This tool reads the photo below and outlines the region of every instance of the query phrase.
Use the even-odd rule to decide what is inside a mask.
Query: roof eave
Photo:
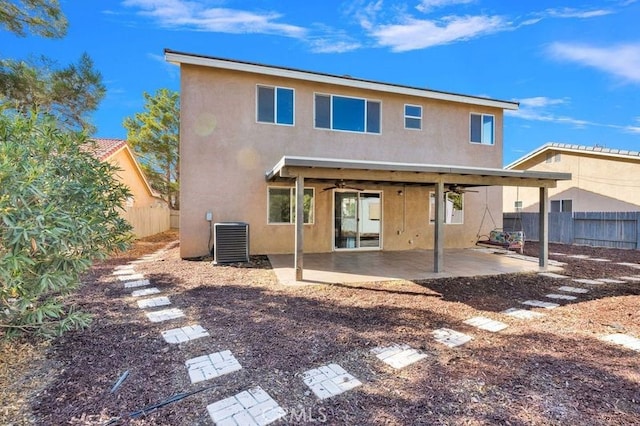
[[[185,64],[209,67],[274,76],[299,80],[378,91],[426,98],[509,110],[517,110],[519,106],[518,102],[499,100],[411,87],[391,84],[340,76],[312,72],[225,59],[174,51],[165,48],[165,57],[166,61],[177,64]]]

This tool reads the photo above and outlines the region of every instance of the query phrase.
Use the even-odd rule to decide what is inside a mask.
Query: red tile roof
[[[95,142],[95,146],[92,150],[93,154],[101,161],[103,161],[108,158],[123,147],[127,145],[127,141],[121,139],[99,138],[95,138],[91,141]]]

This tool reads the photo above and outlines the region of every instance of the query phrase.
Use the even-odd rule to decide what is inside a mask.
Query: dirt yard
[[[153,282],[187,317],[159,323],[151,323],[124,285],[111,275],[115,267],[167,246],[176,235],[140,241],[130,252],[95,266],[73,301],[95,316],[90,329],[70,333],[50,343],[2,342],[0,348],[0,424],[77,425],[212,425],[206,405],[260,385],[289,414],[275,424],[417,425],[421,424],[466,425],[631,425],[640,423],[640,353],[599,340],[605,334],[626,333],[640,338],[640,282],[588,286],[531,274],[421,281],[297,286],[280,286],[264,257],[254,257],[250,265],[212,266],[210,261],[182,261],[175,243],[163,260],[136,265],[135,269]],[[553,259],[569,262],[563,274],[578,278],[613,278],[640,274],[639,270],[615,262],[640,263],[640,252],[551,245],[550,251],[609,259],[607,263],[552,255]],[[303,384],[302,372],[328,363],[337,363],[362,382],[362,386],[320,402]],[[242,365],[243,370],[191,385],[184,360],[229,349]],[[587,287],[591,290],[574,301],[555,301],[563,306],[552,310],[532,308],[546,316],[531,320],[514,319],[500,312],[527,299],[540,299],[563,285]],[[406,344],[427,354],[426,358],[398,371],[379,361],[370,349],[395,343]],[[161,338],[161,331],[188,324],[201,324],[211,336],[172,346]],[[455,349],[433,341],[432,331],[445,326],[474,336],[472,341]],[[467,319],[480,315],[504,322],[509,328],[497,333],[482,331],[462,323]],[[205,390],[133,419],[130,414],[180,393],[198,389]],[[109,391],[126,370],[130,373],[114,394]],[[527,244],[529,254],[536,255],[536,244]]]

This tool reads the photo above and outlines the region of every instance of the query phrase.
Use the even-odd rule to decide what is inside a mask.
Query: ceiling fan
[[[468,192],[472,192],[477,193],[480,191],[467,189],[464,187],[459,185],[453,184],[448,187],[448,191],[447,189],[445,192],[452,192],[458,194],[462,194]]]
[[[323,191],[325,191],[335,189],[349,189],[359,191],[363,191],[363,189],[347,185],[345,181],[343,180],[337,180],[334,185],[323,189]]]

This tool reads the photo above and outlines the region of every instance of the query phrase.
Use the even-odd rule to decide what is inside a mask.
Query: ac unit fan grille
[[[222,263],[245,262],[249,261],[249,225],[245,223],[232,222],[234,223],[218,223],[214,224],[214,263]]]

